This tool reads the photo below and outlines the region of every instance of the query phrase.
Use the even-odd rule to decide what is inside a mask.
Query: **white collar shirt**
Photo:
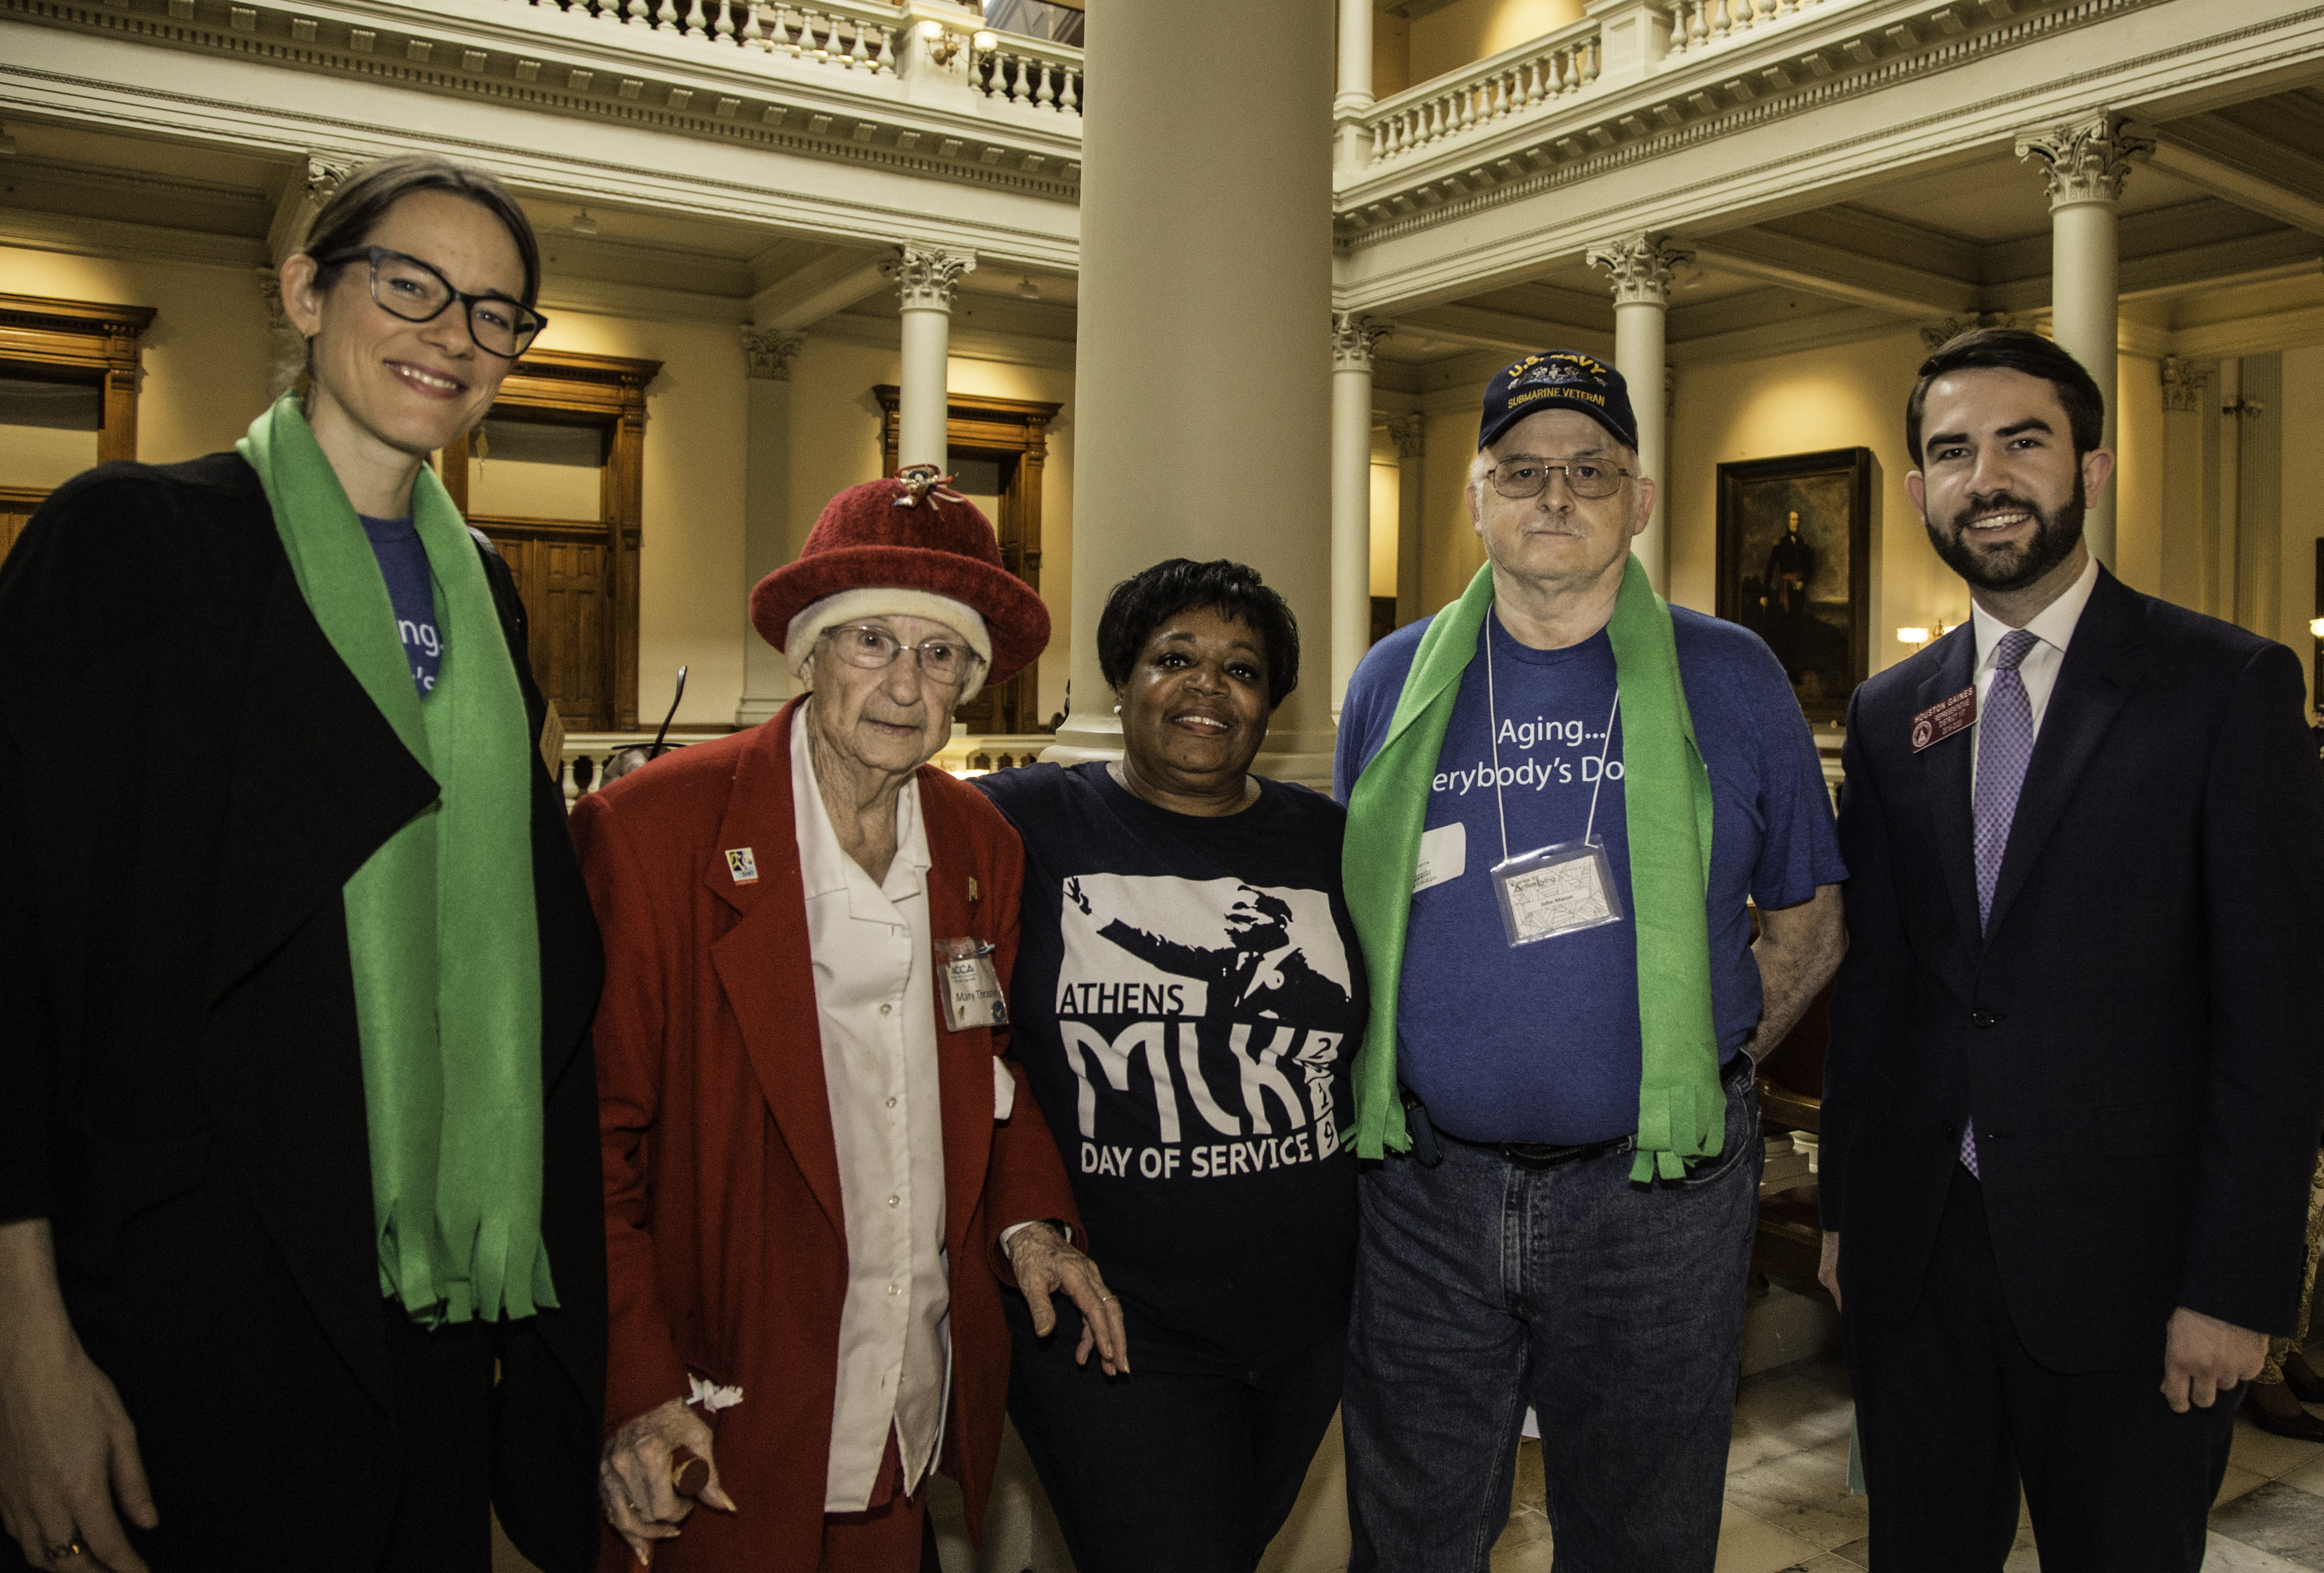
[[[2037,739],[2067,647],[2095,587],[2099,566],[2094,556],[2070,587],[2024,626],[2036,640],[2017,668],[2029,702],[2034,736]],[[1983,714],[1997,665],[1997,645],[2012,627],[1973,602],[1972,620],[1977,655],[1974,680],[1978,714]],[[1972,737],[1971,779],[1974,782],[1978,745],[1981,739],[1980,728]]]
[[[869,1505],[891,1430],[898,1442],[907,1494],[918,1489],[938,1455],[948,1394],[951,1356],[945,1180],[933,986],[934,948],[926,882],[931,862],[917,781],[906,783],[897,801],[897,851],[883,882],[876,884],[839,843],[816,783],[808,740],[809,718],[802,710],[791,728],[795,814],[823,1059],[841,1184],[849,1277],[841,1318],[825,1512],[856,1512]]]

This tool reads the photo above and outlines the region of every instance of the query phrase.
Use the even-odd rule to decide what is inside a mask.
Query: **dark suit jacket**
[[[334,652],[300,594],[254,471],[230,452],[167,467],[109,464],[61,487],[27,526],[0,575],[0,1218],[51,1217],[67,1303],[84,1346],[118,1387],[138,1432],[163,1525],[148,1541],[156,1568],[363,1568],[377,1559],[393,1509],[397,1411],[376,1255],[365,1114],[342,884],[436,789]],[[594,1465],[603,1379],[604,1265],[588,1019],[599,981],[599,946],[556,788],[533,754],[533,867],[542,957],[546,1180],[543,1227],[561,1309],[496,1328],[495,1494],[511,1535],[545,1568],[583,1567],[595,1550]],[[512,642],[531,719],[542,715],[518,627]]]
[[[2324,1111],[2324,1034],[2316,984],[2324,956],[2324,782],[2303,723],[2300,669],[2288,649],[2129,589],[2102,569],[2060,667],[2015,812],[1987,932],[1980,937],[1974,873],[1969,731],[1912,753],[1912,717],[1971,684],[1976,646],[1969,625],[1859,687],[1849,709],[1840,824],[1850,944],[1831,1007],[1821,1168],[1825,1226],[1842,1231],[1841,1280],[1848,1313],[1901,1325],[1917,1302],[1966,1117],[1974,1116],[1994,1251],[2015,1328],[2037,1361],[2065,1373],[2161,1365],[2167,1318],[2180,1305],[2271,1334],[2291,1331],[2300,1287],[2306,1198]]]
[[[841,1319],[849,1259],[795,829],[790,737],[797,701],[763,726],[667,756],[576,803],[573,824],[605,935],[608,977],[597,1026],[613,1313],[606,1429],[687,1393],[690,1373],[742,1389],[742,1402],[717,1414],[717,1467],[740,1513],[699,1513],[654,1555],[655,1568],[814,1573],[820,1560]],[[978,1533],[1000,1444],[1011,1345],[1001,1306],[1001,1229],[1033,1218],[1079,1222],[1056,1146],[1018,1066],[1003,1059],[1007,1029],[947,1030],[940,1001],[936,1009],[954,1352],[944,1466],[962,1485],[971,1534]],[[930,854],[928,911],[936,938],[973,936],[992,943],[998,976],[1010,977],[1018,940],[1023,857],[1016,832],[980,792],[926,766],[918,776]],[[609,1530],[600,1568],[613,1573],[636,1562]],[[752,847],[758,878],[738,884],[724,853]],[[1014,1087],[1010,1114],[1000,1118],[996,1074]]]

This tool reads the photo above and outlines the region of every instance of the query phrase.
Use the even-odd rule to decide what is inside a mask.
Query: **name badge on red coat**
[[[1910,731],[1911,750],[1917,753],[1965,729],[1975,721],[1977,706],[1974,684],[1917,714],[1912,720]]]
[[[991,955],[995,948],[989,942],[970,938],[936,941],[937,976],[949,1029],[954,1032],[1008,1024],[1009,1017]]]
[[[756,883],[759,877],[752,847],[727,849],[723,853],[733,881],[739,885]]]

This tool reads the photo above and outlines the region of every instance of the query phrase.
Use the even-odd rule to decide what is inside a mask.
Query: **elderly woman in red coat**
[[[752,618],[809,691],[762,726],[666,757],[579,802],[572,821],[607,948],[606,986],[596,1021],[611,1298],[604,1568],[895,1570],[935,1566],[924,1489],[937,1468],[959,1479],[976,1532],[998,1448],[1010,1347],[1001,1297],[1012,1281],[1044,1323],[1060,1291],[1093,1319],[1091,1343],[1109,1371],[1128,1368],[1119,1307],[1072,1239],[1079,1230],[1056,1148],[1006,1048],[1004,980],[1014,959],[1023,854],[1014,831],[979,794],[926,764],[948,736],[953,707],[1035,659],[1049,634],[1042,603],[1001,567],[991,525],[928,470],[851,488],[827,506],[798,559],[756,587]],[[675,1488],[681,1448],[708,1462],[701,1513]]]

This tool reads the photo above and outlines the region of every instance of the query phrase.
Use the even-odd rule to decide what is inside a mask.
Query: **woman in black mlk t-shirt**
[[[1338,1134],[1352,1115],[1349,1066],[1368,1008],[1360,952],[1340,889],[1343,811],[1325,795],[1249,775],[1272,710],[1296,683],[1297,631],[1287,606],[1246,567],[1172,560],[1116,588],[1098,630],[1102,668],[1118,695],[1127,752],[1121,763],[1007,770],[976,782],[1021,833],[1027,861],[1020,948],[1010,996],[1013,1044],[1072,1175],[1094,1254],[1125,1312],[1131,1373],[1111,1378],[1073,1358],[1081,1327],[1071,1310],[1050,1337],[1038,1339],[1022,1300],[1008,1300],[1017,1341],[1009,1405],[1082,1573],[1250,1573],[1289,1512],[1336,1405],[1354,1262],[1356,1163]]]

